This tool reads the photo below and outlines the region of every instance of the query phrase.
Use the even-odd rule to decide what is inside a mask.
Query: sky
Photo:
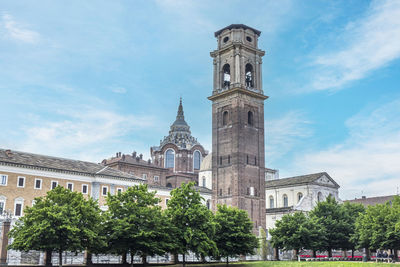
[[[212,94],[212,59],[209,54],[218,46],[213,32],[233,23],[242,23],[262,31],[258,46],[267,52],[263,58],[263,90],[270,97],[265,103],[265,137],[266,167],[280,170],[280,178],[325,171],[340,185],[340,198],[346,199],[396,194],[400,189],[400,0],[297,1],[285,0],[260,1],[166,0],[110,1],[92,0],[26,1],[0,0],[0,147],[40,154],[98,162],[119,152],[126,153],[138,152],[149,158],[150,146],[158,145],[175,119],[180,96],[182,97],[186,120],[191,127],[192,133],[205,148],[211,151],[211,102],[206,98]]]

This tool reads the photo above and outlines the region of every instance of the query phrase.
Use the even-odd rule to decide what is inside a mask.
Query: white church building
[[[325,172],[285,178],[280,179],[278,170],[266,169],[265,179],[266,213],[266,230],[271,229],[275,227],[275,222],[281,219],[283,215],[299,211],[309,212],[316,206],[318,202],[323,201],[330,195],[334,197],[338,201],[340,201],[338,193],[339,185]],[[200,170],[198,185],[212,190],[212,152],[203,159]]]

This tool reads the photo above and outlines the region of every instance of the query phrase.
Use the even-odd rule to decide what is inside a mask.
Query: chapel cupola
[[[258,38],[262,32],[243,24],[232,24],[214,33],[218,43],[218,49],[209,54],[213,57],[214,73],[213,95],[218,94],[224,91],[235,88],[240,88],[258,93],[263,94],[262,87],[262,75],[261,71],[262,57],[266,53],[258,48]]]

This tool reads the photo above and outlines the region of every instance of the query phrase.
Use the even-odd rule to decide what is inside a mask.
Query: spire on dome
[[[178,108],[176,119],[170,127],[169,135],[164,137],[164,139],[160,141],[160,147],[153,147],[153,149],[158,150],[162,148],[165,144],[171,143],[176,145],[180,148],[185,149],[189,149],[194,146],[199,144],[196,138],[194,138],[191,134],[189,125],[186,122],[184,118],[184,114],[182,102],[182,98],[181,96]]]
[[[182,102],[182,98],[180,98],[180,101],[176,118],[175,122],[171,125],[171,130],[176,131],[176,130],[185,131],[189,131],[189,127],[184,118],[184,114]],[[183,126],[183,130],[182,128]],[[177,129],[178,128],[180,129]]]

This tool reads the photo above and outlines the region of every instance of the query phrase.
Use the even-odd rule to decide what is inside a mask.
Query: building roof
[[[115,165],[119,163],[123,163],[131,165],[137,165],[145,167],[161,169],[166,169],[152,163],[150,159],[146,161],[147,160],[143,160],[141,155],[137,156],[136,152],[133,152],[132,155],[126,154],[120,154],[120,152],[118,152],[115,157],[112,157],[108,159],[104,159],[102,162],[103,165]]]
[[[138,181],[145,181],[144,179],[133,175],[104,166],[100,164],[84,161],[63,158],[30,153],[11,150],[0,149],[0,165],[8,165],[26,167],[24,168],[43,169],[48,171],[74,173],[87,176],[100,176],[113,178],[126,179]]]
[[[245,29],[249,29],[251,30],[259,36],[260,36],[261,32],[261,31],[255,29],[246,25],[242,24],[232,24],[219,30],[215,32],[215,37],[216,37],[224,31],[224,30],[229,29],[242,29],[240,28],[247,30]]]
[[[323,184],[318,182],[317,180],[323,176],[326,176],[332,183],[331,187],[332,186],[339,188],[340,186],[325,172],[319,172],[321,173],[317,173],[299,176],[285,178],[273,180],[266,181],[265,184],[266,188],[285,187],[304,184],[317,184],[326,186],[330,186],[327,184]]]
[[[191,135],[190,127],[185,121],[183,108],[182,101],[181,97],[178,109],[176,119],[170,127],[169,135],[164,137],[164,139],[160,141],[160,145],[152,147],[153,151],[158,151],[162,149],[165,145],[170,144],[175,144],[178,148],[183,149],[190,149],[196,145],[200,145],[196,138]]]
[[[390,195],[386,196],[382,196],[372,197],[368,197],[368,198],[364,196],[362,198],[349,200],[345,200],[345,202],[355,203],[359,203],[366,207],[372,205],[380,204],[384,204],[389,201],[391,201],[394,199],[395,195]]]

